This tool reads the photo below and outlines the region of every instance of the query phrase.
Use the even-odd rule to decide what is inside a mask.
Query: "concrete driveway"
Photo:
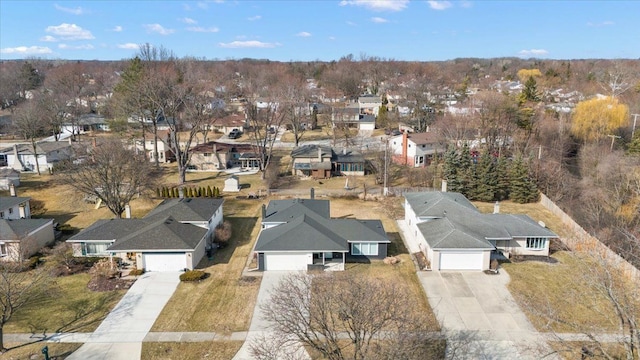
[[[279,283],[282,278],[295,272],[283,271],[264,271],[261,283],[248,334],[242,346],[232,360],[250,360],[254,359],[250,351],[251,344],[263,337],[268,337],[270,332],[270,322],[263,317],[261,309],[261,305],[268,304],[272,293]],[[308,357],[301,345],[296,350],[302,352],[297,359]]]
[[[179,272],[151,272],[141,276],[128,291],[95,331],[79,349],[66,359],[71,360],[130,360],[139,360],[141,356],[141,348],[142,342],[167,302],[173,294],[179,282]]]
[[[520,359],[539,359],[541,354],[550,351],[511,295],[506,286],[510,280],[508,274],[502,270],[499,275],[488,275],[481,272],[430,272],[420,271],[418,275],[433,310],[443,329],[457,337],[460,343],[456,344],[456,340],[452,341],[450,351],[455,351],[456,346],[465,346],[465,356],[461,358]],[[473,343],[470,350],[469,343]]]

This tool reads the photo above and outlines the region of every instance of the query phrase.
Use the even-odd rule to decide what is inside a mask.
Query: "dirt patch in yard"
[[[130,280],[125,280],[117,278],[109,278],[100,276],[96,277],[93,277],[86,286],[92,291],[99,292],[119,290],[124,290],[128,289],[133,285],[134,281]]]

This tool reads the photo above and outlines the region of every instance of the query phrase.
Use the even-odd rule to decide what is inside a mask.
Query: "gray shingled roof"
[[[90,226],[67,240],[68,242],[91,241],[103,241],[107,240],[111,241],[120,238],[122,238],[147,225],[151,222],[147,219],[113,219],[103,220],[105,219],[97,221]]]
[[[14,197],[11,196],[7,197],[0,197],[0,210],[5,210],[30,200],[32,198],[28,197]]]
[[[223,203],[223,199],[201,198],[182,198],[178,199],[166,199],[144,217],[146,218],[155,218],[171,216],[178,221],[186,222],[203,221],[208,221]]]
[[[319,216],[326,219],[330,218],[330,204],[329,200],[308,199],[292,199],[290,200],[273,200],[269,202],[266,211],[266,217],[261,221],[266,222],[288,222],[297,217],[304,214],[314,216]]]
[[[344,252],[348,251],[348,243],[344,238],[334,232],[328,221],[320,218],[304,214],[297,217],[288,223],[262,230],[256,243],[255,250],[258,251],[329,251]]]
[[[330,158],[334,155],[330,146],[310,144],[306,144],[308,145],[303,145],[298,147],[291,151],[291,158],[318,158],[318,148],[320,148],[322,153],[322,157],[326,157]]]
[[[407,201],[418,217],[430,219],[417,225],[430,247],[435,249],[464,248],[494,248],[487,239],[510,239],[514,237],[558,237],[555,233],[539,225],[527,215],[495,214],[484,214],[479,212],[472,203],[461,194],[450,192],[423,192],[404,194]]]
[[[350,162],[351,163],[358,163],[363,162],[365,161],[363,155],[358,152],[354,151],[350,149],[346,149],[346,155],[344,149],[337,149],[336,154],[335,162],[346,163]]]
[[[380,243],[390,243],[382,224],[380,220],[369,220],[347,219],[328,219],[328,224],[333,231],[348,241],[361,241],[359,240],[374,241]]]
[[[27,235],[33,231],[43,226],[44,225],[53,221],[52,219],[0,219],[0,240],[19,240]]]
[[[125,251],[148,250],[194,250],[198,244],[206,234],[208,230],[194,225],[181,223],[177,220],[169,216],[152,222],[132,233],[118,240],[106,250],[111,251]]]

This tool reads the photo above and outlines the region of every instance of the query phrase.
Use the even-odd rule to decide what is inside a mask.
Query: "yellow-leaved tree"
[[[540,70],[538,69],[520,69],[517,73],[518,79],[519,77],[520,82],[524,83],[525,82],[531,77],[535,78],[543,76]]]
[[[585,141],[593,141],[601,139],[612,134],[621,127],[628,125],[629,117],[629,110],[628,106],[619,102],[617,98],[609,97],[595,98],[578,103],[575,108],[572,115],[571,131],[574,136]]]

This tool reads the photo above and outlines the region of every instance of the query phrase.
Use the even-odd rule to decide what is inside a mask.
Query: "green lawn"
[[[91,275],[85,273],[56,278],[56,292],[47,299],[41,302],[20,308],[4,327],[4,333],[41,333],[45,332],[49,334],[55,332],[90,332],[95,330],[99,324],[125,293],[125,291],[101,292],[93,292],[86,288]]]

